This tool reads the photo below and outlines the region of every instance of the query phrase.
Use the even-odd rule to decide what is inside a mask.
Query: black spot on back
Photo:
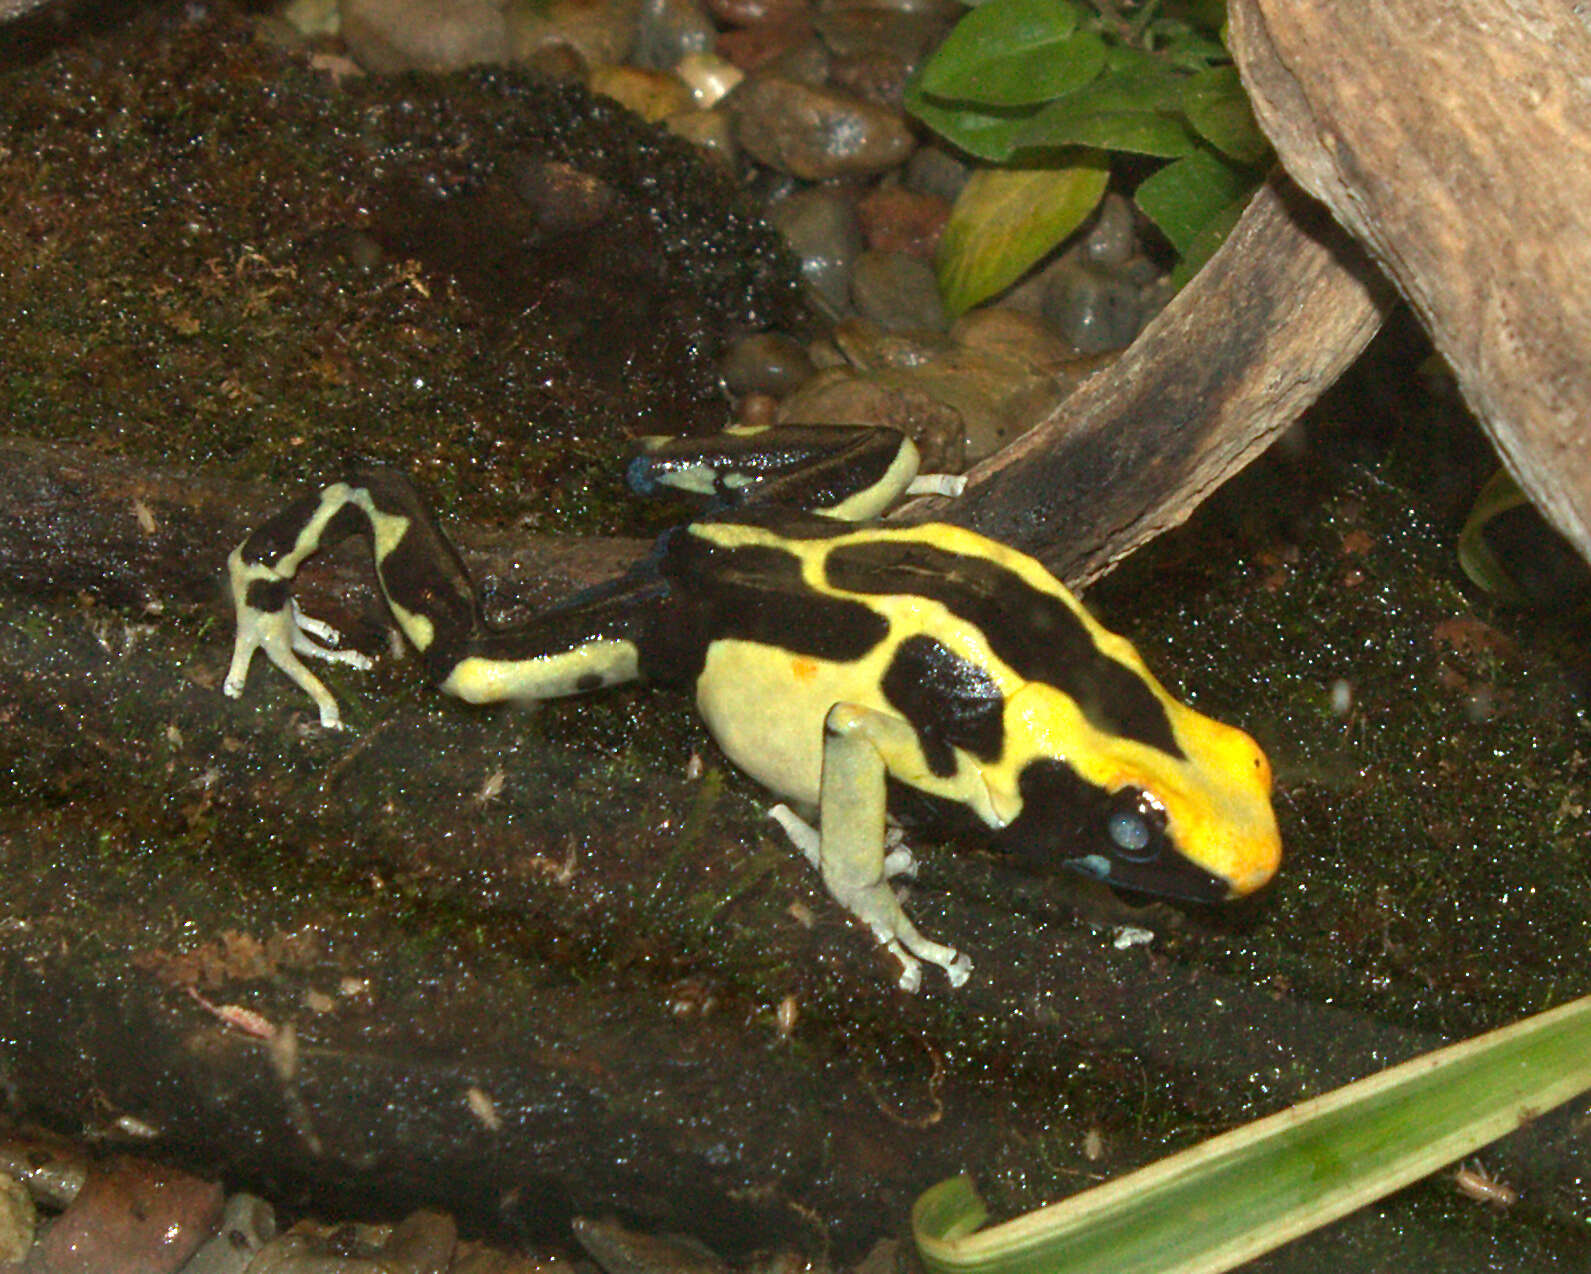
[[[940,777],[952,776],[957,768],[952,749],[959,747],[988,763],[998,759],[1003,748],[1003,699],[990,674],[928,636],[915,636],[901,643],[881,683],[886,698],[914,728],[932,773]]]
[[[826,559],[826,578],[835,589],[864,594],[911,594],[935,600],[983,633],[995,655],[1025,679],[1051,685],[1072,699],[1096,729],[1151,745],[1173,756],[1182,756],[1161,703],[1131,669],[1099,652],[1082,622],[1061,599],[1031,587],[1018,574],[982,557],[951,552],[917,541],[900,539],[857,542],[836,547]]]

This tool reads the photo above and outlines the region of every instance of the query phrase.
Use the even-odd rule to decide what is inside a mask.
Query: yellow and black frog
[[[410,480],[391,470],[365,469],[294,504],[250,535],[228,559],[238,630],[225,693],[239,696],[257,649],[313,698],[326,728],[340,725],[336,700],[298,657],[304,654],[369,666],[325,625],[299,614],[290,593],[294,573],[311,554],[355,532],[369,539],[380,589],[395,621],[441,689],[470,702],[554,698],[641,679],[690,688],[712,736],[735,763],[787,803],[773,811],[841,906],[863,921],[902,963],[901,987],[915,990],[925,960],[959,986],[972,968],[966,955],[921,935],[900,907],[890,878],[913,869],[909,852],[890,846],[889,826],[975,828],[996,851],[1033,868],[1066,867],[1132,890],[1203,902],[1245,895],[1273,877],[1281,857],[1268,762],[1251,737],[1172,700],[1127,641],[1101,628],[1062,585],[1030,557],[960,527],[935,523],[894,526],[870,521],[919,480],[914,444],[888,428],[737,428],[710,440],[646,439],[627,476],[642,495],[663,488],[707,496],[714,511],[665,535],[650,558],[612,585],[508,628],[488,625],[464,566]]]

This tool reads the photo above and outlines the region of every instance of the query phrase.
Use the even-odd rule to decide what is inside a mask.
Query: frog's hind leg
[[[474,703],[515,698],[547,698],[590,690],[636,677],[640,600],[662,586],[642,577],[589,603],[552,611],[513,628],[499,629],[486,625],[467,569],[413,484],[398,472],[371,468],[293,504],[250,535],[229,558],[229,581],[237,616],[237,639],[224,690],[234,698],[241,693],[254,652],[258,649],[316,701],[323,726],[334,728],[341,723],[336,700],[298,657],[301,653],[361,664],[363,657],[321,644],[336,638],[333,630],[299,615],[290,595],[291,582],[305,559],[351,535],[360,534],[370,542],[379,589],[398,627],[425,662],[428,675],[445,690]]]
[[[251,533],[228,557],[228,587],[235,608],[236,634],[230,666],[222,688],[229,697],[241,696],[255,652],[261,652],[315,701],[323,728],[337,728],[341,725],[339,707],[329,690],[300,660],[301,653],[366,668],[370,662],[360,653],[333,648],[340,636],[329,625],[301,614],[291,594],[291,583],[303,561],[356,531],[370,531],[371,498],[358,485],[337,483],[293,503]]]

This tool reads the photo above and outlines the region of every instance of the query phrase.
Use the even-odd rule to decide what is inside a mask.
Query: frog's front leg
[[[916,736],[908,722],[862,705],[838,703],[828,712],[825,724],[820,792],[819,864],[827,890],[841,905],[868,924],[880,942],[902,962],[901,989],[915,992],[921,981],[920,960],[942,967],[953,986],[961,986],[970,975],[971,961],[955,949],[927,940],[906,916],[889,883],[886,862],[886,779],[890,768],[905,769],[921,754]]]

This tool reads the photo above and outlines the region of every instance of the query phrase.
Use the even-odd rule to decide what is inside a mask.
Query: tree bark
[[[1233,49],[1258,118],[1292,177],[1325,203],[1370,253],[1416,310],[1520,485],[1583,556],[1591,557],[1591,467],[1584,464],[1591,396],[1591,127],[1591,30],[1568,0],[1384,0],[1347,7],[1324,0],[1234,0],[1229,9]]]

